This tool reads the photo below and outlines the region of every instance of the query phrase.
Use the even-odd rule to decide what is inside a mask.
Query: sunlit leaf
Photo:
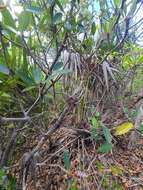
[[[121,0],[114,0],[114,3],[116,7],[120,7],[121,4]]]
[[[126,122],[118,126],[115,130],[115,131],[114,135],[117,136],[123,135],[127,133],[132,129],[134,128],[134,125],[130,122]]]
[[[97,128],[96,129],[100,127],[101,126],[98,120],[94,117],[92,117],[91,122],[93,127]]]
[[[110,29],[110,24],[111,23],[107,22],[103,25],[104,30],[106,33],[110,33],[111,27]]]
[[[36,86],[32,86],[28,87],[21,91],[23,92],[27,92],[32,90],[36,88]]]
[[[43,11],[44,10],[40,7],[32,6],[30,6],[26,8],[27,11],[32,13],[35,14],[41,14]]]
[[[9,26],[13,28],[16,28],[16,24],[15,20],[14,20],[12,15],[8,9],[4,9],[2,12],[2,16],[3,18],[4,24]]]

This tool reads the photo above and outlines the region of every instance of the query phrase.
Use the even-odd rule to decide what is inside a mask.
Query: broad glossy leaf
[[[118,126],[117,127],[115,130],[115,131],[114,135],[117,136],[123,135],[127,133],[132,129],[134,128],[134,125],[130,122],[126,122]]]

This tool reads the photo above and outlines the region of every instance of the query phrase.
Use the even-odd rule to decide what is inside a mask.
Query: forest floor
[[[119,137],[120,138],[114,137],[113,148],[111,152],[106,154],[100,153],[98,152],[98,148],[100,145],[95,142],[91,137],[86,134],[77,133],[77,131],[70,127],[72,118],[71,120],[70,116],[64,120],[62,125],[60,129],[52,136],[50,140],[45,141],[40,152],[39,159],[37,164],[36,169],[30,168],[27,182],[27,189],[30,190],[143,190],[143,137],[140,137],[136,145],[132,150],[128,149],[128,145],[130,137],[131,132],[126,135]],[[19,164],[19,159],[23,153],[32,149],[38,142],[41,137],[36,133],[28,135],[25,142],[20,149],[16,150],[16,152],[18,159],[15,163],[18,163],[16,167],[12,169],[12,173],[19,178]],[[124,115],[117,109],[116,112],[110,114],[106,118],[106,123],[111,125],[116,123],[120,123],[125,120]],[[84,129],[85,125],[81,127]]]

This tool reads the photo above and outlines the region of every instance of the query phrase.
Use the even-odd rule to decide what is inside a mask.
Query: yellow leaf
[[[117,166],[110,165],[110,167],[111,171],[114,176],[119,176],[123,174],[123,170]]]
[[[135,127],[134,126],[131,122],[126,122],[120,125],[115,129],[115,133],[114,134],[115,136],[119,136],[124,134],[128,132]]]

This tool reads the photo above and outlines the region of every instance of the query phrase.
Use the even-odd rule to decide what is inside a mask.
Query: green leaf
[[[109,142],[109,145],[112,141],[112,136],[109,129],[107,127],[103,126],[103,133],[105,138],[108,144]]]
[[[94,117],[91,119],[92,126],[97,129],[101,126],[98,120]]]
[[[90,129],[92,139],[97,140],[98,139],[98,135],[97,130],[95,127],[91,127],[91,131]]]
[[[104,30],[106,33],[110,33],[110,28],[111,30],[110,26],[110,22],[107,21],[103,26]]]
[[[111,151],[112,149],[112,144],[110,143],[106,143],[102,145],[98,148],[98,149],[99,152],[103,153],[107,153]]]
[[[32,90],[36,88],[36,86],[32,86],[28,87],[21,91],[23,92],[27,92]]]
[[[120,7],[121,3],[121,0],[114,0],[114,3],[117,8]]]
[[[64,11],[64,10],[59,0],[56,0],[56,3],[61,10],[63,13]]]
[[[35,84],[32,78],[33,77],[30,77],[28,73],[22,69],[19,69],[16,73],[19,78],[25,83],[27,84],[25,85],[32,86]]]
[[[27,11],[24,11],[20,14],[19,19],[19,30],[22,31],[26,31],[30,23],[32,18],[32,14],[31,13]]]
[[[60,23],[62,20],[62,14],[63,13],[59,12],[55,14],[53,18],[53,23],[56,24]]]
[[[42,78],[42,73],[40,69],[38,68],[40,67],[33,67],[32,70],[32,75],[36,84],[39,84],[41,82]]]
[[[2,11],[2,15],[4,24],[9,26],[15,29],[16,29],[16,27],[15,20],[14,20],[12,15],[8,9],[4,9],[6,10]]]
[[[67,170],[69,170],[71,165],[70,156],[69,152],[68,151],[64,151],[64,165]]]
[[[139,57],[139,59],[137,61],[137,63],[142,64],[143,62],[143,56]]]
[[[16,189],[16,178],[11,175],[9,175],[8,178],[8,183],[9,181],[8,185],[7,190],[12,190]]]
[[[94,35],[96,31],[96,26],[95,22],[93,22],[91,27],[91,31],[92,35]]]
[[[63,66],[63,62],[58,62],[54,65],[53,70],[54,71],[61,69]]]
[[[9,70],[5,65],[1,64],[0,65],[0,72],[4,74],[9,75],[10,71]]]
[[[139,127],[139,130],[142,135],[143,133],[143,122],[142,122]]]
[[[57,76],[71,73],[71,70],[69,69],[62,69],[54,71],[53,72],[46,80],[46,81],[43,82],[47,82],[51,80],[54,80]]]
[[[44,10],[40,7],[32,6],[30,6],[26,8],[27,11],[32,13],[35,14],[41,14],[43,11]]]

